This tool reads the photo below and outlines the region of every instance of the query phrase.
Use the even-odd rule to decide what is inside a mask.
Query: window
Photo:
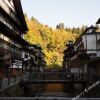
[[[0,38],[3,39],[3,34],[0,33]]]
[[[5,36],[4,35],[4,40],[8,42],[9,42],[9,38]]]

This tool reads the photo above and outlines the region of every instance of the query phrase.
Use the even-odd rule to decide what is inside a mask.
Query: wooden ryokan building
[[[24,46],[29,44],[23,39],[23,35],[27,33],[25,32],[28,31],[28,30],[24,17],[21,4],[20,0],[0,0],[0,78],[2,78],[6,77],[6,79],[9,75],[11,76],[15,75],[19,75],[20,71],[18,70],[12,70],[14,71],[10,70],[13,68],[14,69],[18,69],[22,68],[22,64],[23,64],[22,58],[23,50],[21,49],[23,45]]]
[[[27,33],[25,32],[28,31],[28,30],[24,17],[20,0],[0,0],[0,91],[5,89],[13,84],[19,83],[21,78],[26,77],[28,72],[29,74],[35,70],[43,71],[44,67],[45,67],[46,63],[44,59],[44,53],[42,52],[42,48],[36,45],[32,45],[27,42],[23,39],[23,35]]]
[[[86,29],[79,37],[75,42],[76,43],[69,44],[68,48],[64,51],[64,57],[63,66],[67,69],[72,73],[77,73],[81,74],[81,73],[93,75],[91,74],[100,74],[100,33],[97,28],[97,27],[92,26],[87,28]],[[100,20],[97,22],[100,23]]]

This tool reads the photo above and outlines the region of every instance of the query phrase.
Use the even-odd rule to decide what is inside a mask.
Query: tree
[[[60,24],[55,27],[60,30],[64,30],[65,29],[64,24],[65,23],[58,23]]]
[[[71,40],[75,41],[76,36],[75,38],[74,34],[72,34],[72,29],[70,28],[66,28],[66,29],[65,31],[64,23],[59,23],[56,28],[58,29],[53,29],[50,27],[46,25],[44,25],[39,22],[34,17],[30,18],[32,19],[26,18],[27,16],[24,17],[28,20],[26,20],[29,30],[25,36],[24,36],[26,40],[32,44],[40,44],[40,45],[43,49],[44,55],[45,53],[45,58],[47,65],[47,66],[51,66],[51,65],[55,64],[59,66],[62,66],[63,56],[63,52],[65,47],[65,43],[70,40]]]

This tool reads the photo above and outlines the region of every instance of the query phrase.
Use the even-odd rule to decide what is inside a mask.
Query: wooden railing
[[[43,80],[47,80],[45,81],[54,80],[62,80],[65,81],[63,80],[67,81],[65,80],[76,81],[87,81],[91,82],[92,81],[96,81],[100,79],[100,76],[95,74],[93,75],[84,74],[74,73],[69,74],[65,72],[36,72],[38,73],[34,73],[23,76],[22,79],[24,81],[28,81]]]
[[[100,79],[100,76],[98,75],[94,75],[80,74],[76,73],[72,74],[69,74],[65,72],[37,72],[35,73],[36,72],[33,73],[29,74],[31,73],[23,74],[24,75],[8,78],[1,78],[0,81],[0,91],[5,89],[13,85],[23,81],[24,82],[26,82],[35,81],[33,82],[38,81],[64,81],[62,82],[67,81],[71,81],[69,82],[74,81],[76,82],[79,81],[77,82],[81,81],[85,81],[90,82],[88,81],[92,82],[90,81],[96,81]]]

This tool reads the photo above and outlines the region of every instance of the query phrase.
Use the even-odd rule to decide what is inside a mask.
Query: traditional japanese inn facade
[[[67,45],[68,47],[64,52],[64,59],[63,64],[64,68],[68,69],[68,71],[70,71],[72,73],[77,73],[82,74],[80,73],[87,74],[100,74],[100,65],[99,61],[100,57],[100,41],[99,43],[100,37],[100,32],[98,28],[93,26],[87,28],[86,29],[79,37],[75,42],[76,43],[74,43]]]
[[[8,88],[8,87],[20,82],[21,79],[26,77],[30,74],[28,73],[33,73],[37,71],[43,71],[44,67],[45,67],[46,63],[44,59],[44,54],[42,50],[41,46],[39,46],[35,44],[31,44],[24,40],[23,36],[25,35],[28,30],[23,13],[21,4],[20,0],[0,0],[0,91],[5,89]]]
[[[13,83],[14,82],[14,78],[12,77],[18,77],[22,74],[23,60],[24,59],[23,57],[24,51],[22,49],[23,46],[28,45],[28,41],[27,43],[23,38],[23,35],[27,33],[25,32],[28,31],[28,30],[24,17],[22,9],[20,0],[0,0],[0,79],[2,79],[0,86],[2,89],[2,84],[4,84],[3,88],[7,87],[10,81]],[[11,80],[8,79],[11,78]]]

